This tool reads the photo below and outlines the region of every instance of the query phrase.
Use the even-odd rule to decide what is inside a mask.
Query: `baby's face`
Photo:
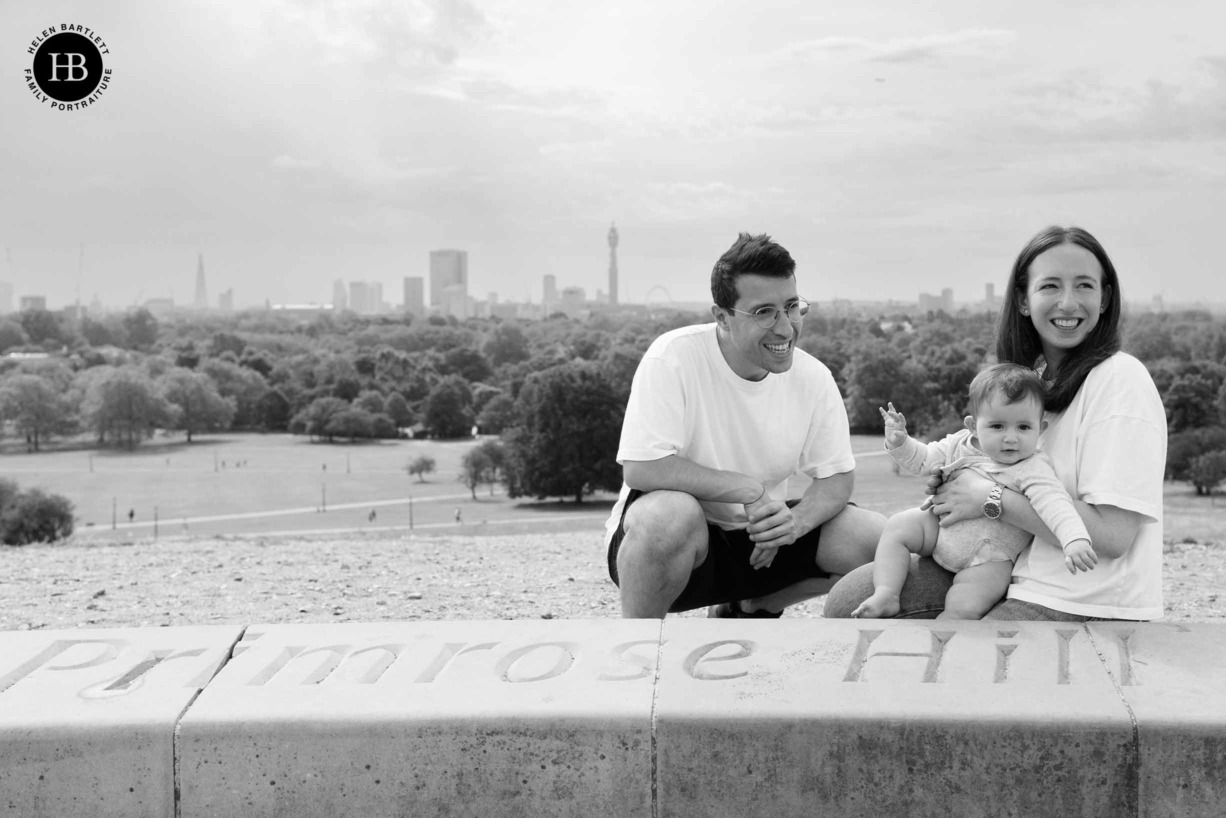
[[[980,406],[974,418],[974,430],[980,450],[998,463],[1013,464],[1024,460],[1035,453],[1042,428],[1042,407],[1037,399],[1029,397],[1014,403],[1007,403],[998,395],[993,395]]]

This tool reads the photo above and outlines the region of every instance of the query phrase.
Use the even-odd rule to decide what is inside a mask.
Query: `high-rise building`
[[[404,311],[419,317],[424,316],[425,312],[424,293],[424,279],[420,277],[403,277],[403,307]]]
[[[576,286],[571,286],[563,289],[561,295],[561,311],[570,317],[575,318],[580,317],[587,308],[586,295],[584,288]]]
[[[195,289],[195,294],[193,304],[194,308],[199,309],[207,309],[208,304],[202,253],[198,253],[198,265],[196,274]]]
[[[430,251],[430,306],[445,310],[448,301],[454,301],[454,291],[449,288],[458,287],[463,292],[466,300],[468,288],[468,260],[466,251],[450,249]]]
[[[218,306],[221,311],[234,311],[233,287],[220,293],[218,299]]]
[[[333,287],[332,306],[334,311],[340,311],[348,309],[349,304],[347,295],[345,282],[340,279],[334,281]]]
[[[32,295],[28,296],[21,296],[19,300],[19,305],[20,311],[24,312],[28,310],[41,310],[45,311],[47,307],[46,297],[39,295]]]
[[[609,259],[609,294],[608,296],[609,304],[616,306],[618,303],[618,281],[617,248],[619,241],[619,235],[614,223],[610,228],[608,234],[608,242],[610,250]]]
[[[14,292],[12,283],[0,281],[0,314],[6,314],[13,312],[13,294]]]
[[[544,303],[549,304],[557,303],[558,299],[556,276],[552,274],[546,274],[543,278],[543,299]]]
[[[372,295],[366,282],[360,282],[357,281],[349,283],[349,309],[358,314],[368,314],[373,311],[371,307],[371,303]]]

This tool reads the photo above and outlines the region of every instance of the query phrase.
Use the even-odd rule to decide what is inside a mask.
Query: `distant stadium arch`
[[[644,303],[649,309],[654,306],[659,307],[672,306],[673,300],[668,290],[663,285],[653,285],[647,292],[644,298]],[[653,303],[653,298],[657,294],[662,295],[662,299]]]

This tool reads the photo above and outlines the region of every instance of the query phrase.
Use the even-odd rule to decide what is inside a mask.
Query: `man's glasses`
[[[777,322],[781,311],[785,314],[790,322],[799,322],[808,312],[810,305],[806,300],[798,300],[787,305],[782,311],[775,307],[769,306],[763,306],[752,312],[730,308],[730,311],[750,315],[758,326],[765,329],[773,327]]]

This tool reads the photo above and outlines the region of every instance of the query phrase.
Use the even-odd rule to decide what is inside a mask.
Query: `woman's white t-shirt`
[[[1144,520],[1133,544],[1123,556],[1113,560],[1101,554],[1094,570],[1070,575],[1059,546],[1036,537],[1016,562],[1008,597],[1079,615],[1115,619],[1144,620],[1162,617],[1163,493],[1167,439],[1165,409],[1151,377],[1141,361],[1121,351],[1093,369],[1064,413],[1048,415],[1049,426],[1040,438],[1040,448],[1052,458],[1057,476],[1073,497],[1094,505],[1105,504],[1141,514]]]

